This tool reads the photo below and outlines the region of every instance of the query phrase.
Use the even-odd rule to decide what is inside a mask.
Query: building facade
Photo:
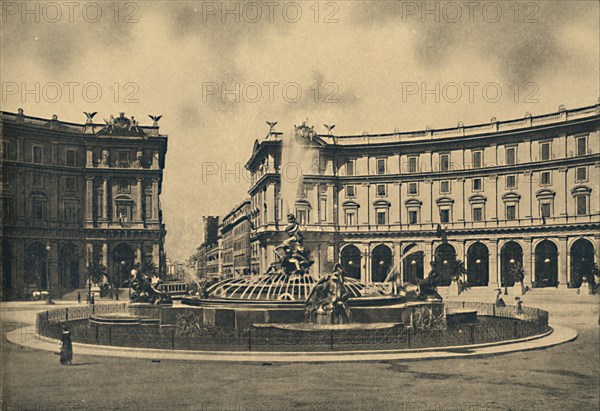
[[[247,199],[232,209],[228,214],[223,217],[220,229],[220,234],[222,238],[222,274],[226,277],[231,277],[245,275],[251,273],[251,261],[250,240],[251,224],[249,216],[251,200]]]
[[[197,277],[202,278],[218,275],[221,270],[220,263],[221,258],[220,253],[219,222],[220,220],[218,216],[203,216],[203,237],[204,241],[197,247],[196,252],[190,259]]]
[[[0,112],[2,143],[2,184],[0,196],[2,215],[2,286],[3,298],[24,296],[33,289],[50,289],[53,294],[84,286],[86,279],[86,268],[94,259],[106,267],[109,277],[116,282],[124,281],[134,263],[153,263],[161,275],[165,273],[164,241],[166,232],[162,219],[160,197],[168,136],[159,133],[159,125],[140,126],[133,116],[127,119],[123,112],[102,124],[93,124],[93,113],[84,125],[59,121],[57,116],[47,119],[26,116],[20,111],[16,113]]]
[[[308,135],[303,144],[312,157],[291,209],[303,226],[306,244],[312,249],[316,269],[325,273],[339,260],[348,275],[368,283],[384,281],[390,270],[398,270],[404,282],[414,282],[428,273],[430,262],[455,256],[465,262],[470,285],[495,287],[512,284],[511,268],[521,264],[525,271],[525,283],[532,287],[577,287],[593,262],[600,262],[600,108],[599,104],[567,111],[562,105],[556,113],[505,121],[491,119],[490,123],[449,129],[351,136],[316,135],[306,124],[296,129],[297,135]],[[252,262],[263,273],[275,259],[274,247],[285,238],[286,212],[281,184],[292,180],[298,165],[282,163],[282,133],[270,132],[265,139],[256,142],[246,167],[251,173],[250,201]],[[444,245],[437,230],[439,224],[448,234],[448,243]]]

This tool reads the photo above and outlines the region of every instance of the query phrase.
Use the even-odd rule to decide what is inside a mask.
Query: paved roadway
[[[580,333],[576,341],[544,350],[516,353],[484,358],[403,362],[308,364],[230,364],[144,360],[75,355],[73,367],[60,366],[57,355],[8,343],[4,335],[15,323],[32,321],[34,312],[47,307],[43,304],[7,303],[1,305],[3,326],[1,386],[2,390],[2,410],[109,410],[113,409],[233,411],[250,410],[350,410],[354,409],[383,410],[519,410],[600,410],[600,339],[598,323],[598,299],[593,296],[575,295],[572,291],[536,290],[524,297],[525,305],[549,309],[552,321],[574,328]],[[478,301],[493,301],[493,291],[469,291],[458,299]]]

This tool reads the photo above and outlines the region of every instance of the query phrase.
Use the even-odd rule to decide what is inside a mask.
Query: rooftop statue
[[[317,134],[314,129],[314,126],[309,127],[307,123],[307,120],[304,120],[300,126],[298,126],[294,125],[295,136],[303,139],[307,139],[310,141],[314,141],[314,140],[317,135]]]

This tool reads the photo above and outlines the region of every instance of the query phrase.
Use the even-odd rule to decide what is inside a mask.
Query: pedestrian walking
[[[71,335],[69,330],[67,326],[63,326],[62,329],[61,338],[60,361],[61,365],[70,365],[72,362],[73,353]]]
[[[81,295],[79,291],[77,294],[77,299],[79,305],[81,302]]]

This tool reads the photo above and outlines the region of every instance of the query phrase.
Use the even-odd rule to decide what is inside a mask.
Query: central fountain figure
[[[274,249],[279,259],[279,263],[283,272],[288,275],[297,274],[301,275],[307,273],[308,269],[312,266],[314,262],[311,258],[309,249],[303,245],[304,238],[294,215],[290,213],[287,217],[289,225],[284,229],[289,238],[284,241]]]

